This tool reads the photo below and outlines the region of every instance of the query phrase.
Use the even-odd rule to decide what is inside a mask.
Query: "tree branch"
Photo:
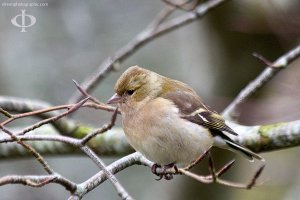
[[[182,15],[170,20],[166,22],[161,23],[153,29],[152,23],[151,23],[133,39],[123,47],[116,51],[113,56],[107,58],[99,65],[98,69],[89,76],[84,80],[82,86],[87,92],[91,92],[104,78],[108,73],[114,70],[114,64],[124,61],[126,59],[138,50],[140,47],[162,35],[172,31],[178,28],[188,24],[206,15],[210,11],[228,0],[210,0],[197,7],[194,11],[188,12]],[[76,91],[72,96],[68,102],[76,102],[83,96]]]
[[[236,123],[228,121],[227,123],[237,132],[240,133],[238,137],[231,138],[240,144],[241,144],[256,152],[264,152],[299,146],[300,144],[300,120],[296,120],[298,121],[284,122],[266,125],[248,126],[240,125]],[[70,145],[76,145],[80,140],[64,136],[56,135],[44,135],[46,131],[51,132],[50,130],[40,129],[41,130],[36,130],[34,134],[22,136],[17,136],[24,141],[31,141],[29,144],[44,155],[60,155],[62,151],[65,154],[81,154],[78,150],[74,152],[74,148],[69,146]],[[133,150],[128,143],[121,128],[116,127],[104,134],[99,135],[92,139],[88,144],[98,155],[123,155],[132,152]],[[2,159],[6,158],[30,156],[26,151],[16,148],[16,144],[11,142],[15,141],[8,136],[0,136],[0,158]],[[69,145],[64,145],[57,143],[60,142],[69,144]],[[85,134],[90,133],[90,131],[86,131]],[[82,130],[86,130],[85,126]],[[3,143],[11,143],[9,145]]]
[[[34,99],[30,99],[14,97],[6,96],[0,96],[0,107],[6,111],[6,112],[23,113],[29,112],[46,109],[53,106],[50,103]],[[70,126],[73,126],[73,123],[69,123],[69,120],[63,119],[60,120],[55,122],[53,122],[53,126],[59,131],[66,133],[68,132],[65,130],[70,130]],[[41,113],[37,116],[43,119],[49,118],[55,116],[59,114],[60,113],[56,111],[52,111],[54,112]]]
[[[56,183],[61,185],[65,187],[71,193],[72,193],[77,189],[76,184],[65,178],[57,174],[53,174],[55,175],[49,175],[37,176],[39,175],[33,176],[28,176],[12,175],[8,175],[1,178],[0,179],[0,186],[2,186],[8,184],[22,184],[27,186],[36,187],[41,187],[47,184],[52,183]]]
[[[146,159],[139,153],[133,153],[118,160],[114,162],[105,168],[110,172],[110,173],[115,174],[123,170],[128,167],[136,164],[141,165],[145,165],[149,167],[151,167],[153,163],[150,161]],[[85,195],[87,193],[91,191],[102,183],[106,180],[107,180],[107,177],[103,171],[101,171],[96,174],[84,182],[80,184],[78,184],[77,189],[78,187],[77,192],[73,193],[76,194],[73,196],[77,196],[81,197]]]
[[[289,64],[300,56],[300,45],[299,45],[294,48],[285,54],[278,58],[275,62],[270,64],[270,66],[267,66],[265,70],[251,82],[242,90],[240,92],[234,100],[229,104],[225,110],[224,109],[223,116],[228,120],[234,120],[238,115],[238,110],[242,103],[243,103],[251,96],[257,91],[260,89],[274,77],[280,70],[285,68]]]

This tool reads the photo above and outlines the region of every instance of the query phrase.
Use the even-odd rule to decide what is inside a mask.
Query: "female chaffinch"
[[[146,69],[136,66],[127,69],[118,80],[115,86],[115,93],[108,101],[109,104],[117,104],[121,112],[123,128],[128,141],[136,151],[140,152],[148,159],[160,166],[162,165],[170,167],[176,164],[181,164],[185,165],[189,164],[202,154],[214,146],[237,151],[248,157],[251,160],[255,159],[263,160],[261,157],[250,150],[234,142],[227,134],[237,136],[238,134],[227,125],[222,117],[215,111],[203,103],[201,99],[193,89],[187,85],[179,81],[168,78]]]

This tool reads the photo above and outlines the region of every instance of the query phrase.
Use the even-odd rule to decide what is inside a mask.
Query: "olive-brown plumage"
[[[201,99],[191,87],[182,82],[165,77],[146,69],[136,66],[134,66],[127,69],[118,80],[115,86],[115,94],[109,101],[109,103],[117,103],[121,112],[124,131],[129,142],[135,150],[141,152],[144,156],[160,165],[177,164],[183,164],[185,165],[190,163],[214,145],[219,147],[237,150],[251,159],[255,158],[262,159],[261,157],[248,149],[233,142],[227,134],[234,136],[239,135],[227,125],[223,118],[216,112],[203,103]]]

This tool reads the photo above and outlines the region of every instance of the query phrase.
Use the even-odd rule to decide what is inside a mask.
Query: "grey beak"
[[[123,99],[121,96],[116,93],[108,100],[107,104],[114,104],[121,103]]]

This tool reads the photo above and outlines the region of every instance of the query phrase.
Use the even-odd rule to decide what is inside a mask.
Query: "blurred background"
[[[30,2],[47,3],[47,6],[17,7],[4,5],[11,2],[1,0],[0,9],[0,95],[12,96],[44,100],[56,105],[65,104],[76,89],[72,81],[74,79],[80,82],[93,72],[101,62],[134,37],[152,21],[154,17],[163,7],[164,3],[160,1],[134,0],[127,1],[121,0],[65,0],[25,1]],[[113,94],[113,86],[119,75],[129,66],[138,65],[187,83],[193,87],[210,106],[221,112],[246,84],[258,75],[266,66],[251,55],[255,51],[272,61],[295,46],[300,42],[300,2],[296,0],[233,0],[217,8],[203,18],[157,39],[149,43],[124,62],[118,72],[112,73],[98,86],[93,95],[104,102]],[[242,200],[255,199],[292,200],[300,199],[299,147],[262,154],[267,160],[261,181],[263,185],[249,191],[230,188],[219,185],[207,185],[201,184],[187,177],[179,176],[171,181],[155,181],[148,167],[133,166],[116,175],[128,191],[137,199],[189,200],[206,199]],[[242,124],[252,125],[295,120],[300,118],[300,88],[300,60],[294,62],[281,72],[258,93],[245,103],[240,113],[239,120]],[[99,170],[88,158],[61,155],[47,159],[55,170],[76,182],[84,181]],[[53,184],[42,188],[34,189],[18,185],[0,186],[0,200],[66,199],[69,193],[61,187]],[[227,179],[238,181],[248,181],[260,163],[252,163],[229,152],[214,150],[216,163],[220,166],[233,158],[237,158],[237,163],[226,176]],[[19,160],[0,160],[0,177],[10,174],[42,174],[42,169],[34,159],[21,159]],[[103,111],[86,110],[82,109],[73,116],[78,120],[98,127],[109,120],[110,114]],[[85,199],[119,199],[110,183],[107,182],[86,195]],[[36,24],[20,33],[21,28],[12,25],[11,19],[21,13],[21,9],[26,9],[26,13],[36,17]],[[206,164],[202,163],[197,173],[207,173]],[[119,158],[105,158],[107,164]],[[175,15],[182,15],[185,11],[178,11]]]

